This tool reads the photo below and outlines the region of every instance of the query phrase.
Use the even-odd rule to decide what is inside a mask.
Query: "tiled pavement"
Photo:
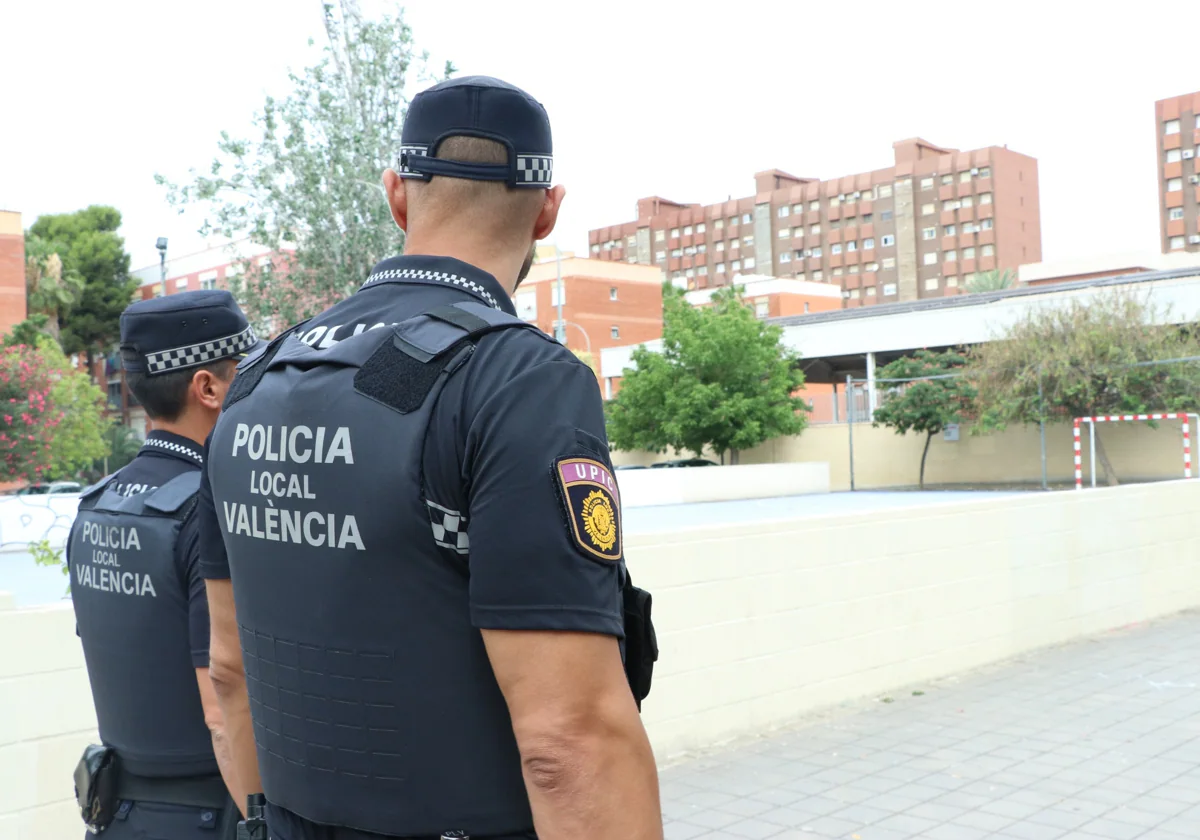
[[[803,726],[665,767],[661,774],[666,840],[796,838],[995,840],[1195,840],[1200,837],[1200,612],[1189,613],[1041,652],[982,671],[919,687],[814,720]]]

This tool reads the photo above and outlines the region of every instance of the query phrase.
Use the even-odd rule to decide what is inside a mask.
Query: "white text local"
[[[317,464],[339,462],[350,464],[354,463],[349,427],[342,426],[331,429],[321,426],[314,430],[306,426],[266,426],[259,424],[238,423],[235,428],[232,455],[236,458],[242,448],[249,459],[302,464],[311,461]]]
[[[84,542],[102,548],[125,549],[141,550],[137,528],[102,524],[93,521],[85,520],[83,524],[81,537]]]
[[[222,502],[227,533],[271,541],[343,549],[351,547],[361,551],[365,550],[354,515],[341,515],[333,513],[308,512],[226,502]]]
[[[252,470],[250,476],[250,493],[256,495],[271,496],[279,498],[293,498],[316,499],[315,495],[309,490],[309,476],[305,475],[265,472],[260,472]]]

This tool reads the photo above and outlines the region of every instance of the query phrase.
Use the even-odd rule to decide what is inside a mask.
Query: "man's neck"
[[[205,424],[184,418],[174,421],[151,420],[151,426],[153,430],[171,433],[189,439],[200,446],[204,445],[211,428],[204,428]]]
[[[408,256],[428,256],[453,258],[473,266],[492,275],[511,298],[525,256],[520,254],[514,255],[506,253],[494,246],[487,246],[481,243],[451,241],[447,238],[434,235],[426,236],[417,235],[406,238],[404,254]]]

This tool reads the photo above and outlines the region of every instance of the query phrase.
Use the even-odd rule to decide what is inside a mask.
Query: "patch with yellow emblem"
[[[561,488],[573,536],[577,544],[586,554],[602,560],[617,561],[622,557],[621,531],[619,507],[619,491],[611,470],[600,461],[587,458],[566,458],[558,461],[554,469]]]

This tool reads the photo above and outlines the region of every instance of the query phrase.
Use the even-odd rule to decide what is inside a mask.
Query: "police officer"
[[[624,566],[619,497],[605,436],[601,398],[593,373],[563,346],[515,317],[511,296],[531,266],[536,241],[552,233],[565,190],[552,184],[552,137],[545,109],[521,89],[490,77],[469,77],[437,84],[412,99],[396,168],[383,174],[394,221],[407,232],[405,255],[380,262],[357,292],[243,362],[211,439],[206,472],[212,499],[201,489],[202,545],[213,620],[213,678],[233,732],[239,768],[258,766],[274,840],[377,840],[388,837],[555,838],[661,838],[656,765],[637,710],[641,694],[622,663]]]
[[[68,545],[70,586],[103,746],[90,747],[75,777],[87,823],[110,838],[218,839],[236,832],[236,813],[220,772],[228,769],[220,712],[208,675],[209,623],[204,582],[200,574],[195,500],[203,460],[202,445],[216,420],[239,359],[260,343],[228,291],[199,291],[134,303],[120,316],[121,350],[130,389],[154,425],[132,463],[83,493]]]

